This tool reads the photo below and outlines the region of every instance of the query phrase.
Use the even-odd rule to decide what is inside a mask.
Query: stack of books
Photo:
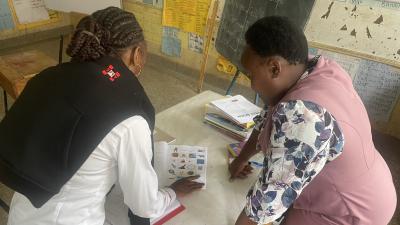
[[[247,139],[251,133],[252,128],[254,124],[253,118],[259,114],[262,109],[249,101],[241,95],[235,95],[237,96],[229,97],[213,101],[205,105],[205,116],[204,118],[205,122],[211,125],[222,132],[226,134],[239,141],[243,141]]]

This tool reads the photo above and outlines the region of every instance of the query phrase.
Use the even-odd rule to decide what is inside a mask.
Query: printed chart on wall
[[[0,0],[0,32],[4,30],[11,30],[15,27],[12,15],[8,2],[8,0]]]
[[[400,10],[400,0],[336,0],[332,1],[318,0],[313,8],[310,19],[305,31],[307,37],[314,47],[330,49],[336,48],[353,55],[397,66],[400,66],[400,22],[399,18]]]
[[[188,48],[193,51],[198,53],[202,53],[203,52],[204,42],[203,38],[201,36],[194,33],[190,33],[189,31],[188,40]]]
[[[207,17],[211,2],[211,0],[193,0],[189,1],[183,0],[164,0],[163,16],[162,21],[162,25],[165,26],[175,27],[181,29],[182,31],[195,33],[203,36],[205,32]]]
[[[12,0],[14,9],[17,16],[18,22],[21,24],[27,24],[49,19],[49,15],[46,8],[43,0]]]
[[[176,57],[180,57],[181,53],[181,41],[178,37],[179,33],[179,29],[171,27],[163,27],[163,33],[161,47],[161,52],[165,54],[166,55]]]
[[[330,59],[334,60],[346,70],[352,78],[354,87],[361,98],[366,108],[371,119],[377,122],[388,122],[395,106],[399,99],[400,93],[400,70],[389,65],[373,61],[358,58],[324,50],[318,50],[312,49],[312,53],[320,54]]]
[[[163,0],[143,0],[142,2],[146,4],[152,5],[157,8],[162,8],[163,6]]]
[[[57,22],[60,20],[60,16],[58,12],[53,10],[48,10],[45,5],[44,0],[9,0],[10,7],[15,21],[17,22],[17,28],[22,30],[24,29],[36,27],[45,25],[51,23]]]

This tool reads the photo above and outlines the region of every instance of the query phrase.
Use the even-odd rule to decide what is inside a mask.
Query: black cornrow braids
[[[143,31],[138,22],[133,14],[116,7],[107,7],[109,8],[97,11],[91,15],[83,18],[79,23],[67,49],[67,54],[77,61],[92,61],[100,58],[106,55],[116,54],[128,47],[135,46],[144,41],[144,36]]]

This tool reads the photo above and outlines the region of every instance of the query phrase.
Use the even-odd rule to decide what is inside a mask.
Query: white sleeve
[[[120,145],[117,147],[119,150],[117,158],[118,164],[119,182],[124,195],[124,202],[132,211],[136,215],[145,218],[157,217],[163,214],[165,210],[176,198],[175,192],[171,188],[158,189],[158,178],[151,164],[153,154],[152,152],[151,133],[147,122],[142,116],[134,116],[124,121],[125,127],[123,132],[121,135]]]

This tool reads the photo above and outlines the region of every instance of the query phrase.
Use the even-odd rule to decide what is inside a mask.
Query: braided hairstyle
[[[118,55],[128,47],[135,47],[144,41],[143,31],[138,22],[133,14],[116,7],[108,7],[108,8],[94,12],[93,14],[85,17],[78,24],[71,41],[66,51],[69,56],[71,56],[73,61],[91,61],[96,60],[106,55]]]

